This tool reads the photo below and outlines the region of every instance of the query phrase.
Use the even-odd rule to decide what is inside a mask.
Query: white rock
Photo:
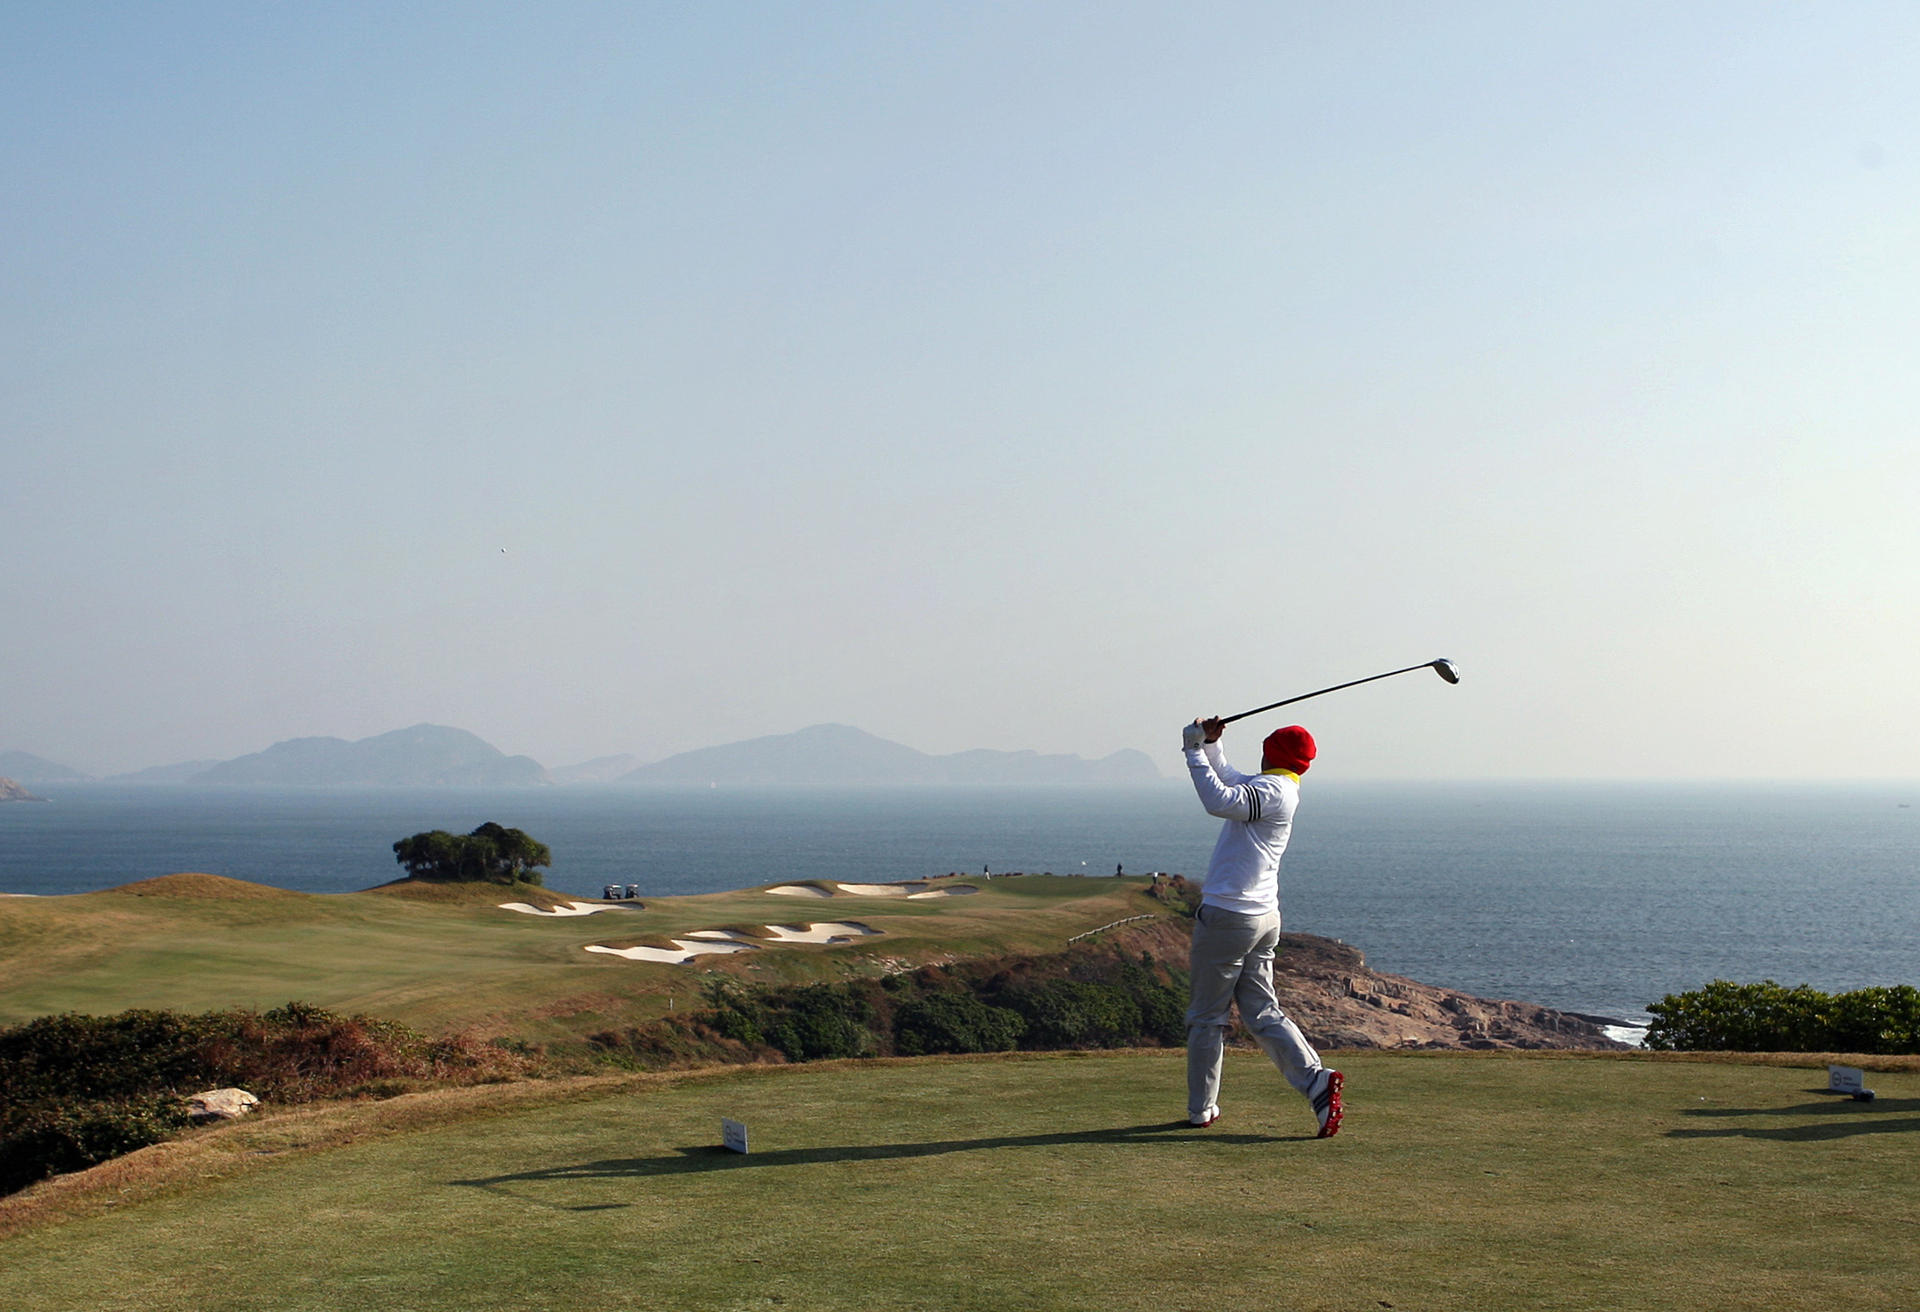
[[[260,1102],[256,1096],[245,1090],[237,1088],[228,1088],[196,1094],[187,1100],[188,1111],[193,1121],[202,1122],[236,1119],[250,1113]]]

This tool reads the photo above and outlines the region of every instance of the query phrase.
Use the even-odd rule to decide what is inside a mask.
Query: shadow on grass
[[[831,1146],[740,1154],[718,1146],[705,1145],[679,1148],[673,1155],[603,1160],[481,1178],[448,1181],[452,1186],[494,1190],[513,1184],[620,1179],[777,1166],[922,1158],[955,1153],[1073,1145],[1247,1145],[1314,1141],[1311,1135],[1284,1136],[1203,1132],[1183,1121],[1067,1132],[889,1144]],[[566,1210],[599,1210],[624,1203]]]
[[[1789,1126],[1743,1125],[1724,1128],[1681,1128],[1668,1132],[1671,1138],[1717,1138],[1738,1137],[1785,1142],[1823,1141],[1869,1134],[1920,1132],[1920,1099],[1881,1099],[1871,1103],[1831,1099],[1785,1107],[1759,1108],[1704,1108],[1688,1110],[1682,1114],[1696,1118],[1739,1118],[1788,1116],[1821,1118],[1811,1123]]]

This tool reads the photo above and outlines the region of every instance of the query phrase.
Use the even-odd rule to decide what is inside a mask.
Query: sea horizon
[[[1920,785],[1896,782],[1310,781],[1282,873],[1286,927],[1357,946],[1374,969],[1474,993],[1644,1024],[1648,1002],[1719,979],[1774,979],[1832,990],[1920,980]],[[162,785],[62,785],[53,801],[0,807],[0,892],[52,896],[101,890],[163,874],[197,870],[316,894],[357,891],[399,878],[392,841],[425,829],[469,830],[488,820],[524,829],[555,852],[544,882],[558,892],[593,898],[608,884],[637,885],[643,898],[713,892],[807,878],[883,883],[945,874],[1203,874],[1218,822],[1201,813],[1184,778],[1137,786],[637,788],[586,784],[509,789],[207,789]]]

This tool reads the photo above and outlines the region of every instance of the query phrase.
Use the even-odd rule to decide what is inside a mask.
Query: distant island
[[[0,802],[27,801],[43,801],[48,800],[30,792],[22,785],[11,778],[0,776]]]
[[[528,756],[509,756],[466,730],[422,724],[353,742],[325,736],[282,741],[261,752],[226,761],[190,777],[186,782],[198,786],[383,786],[518,787],[551,783],[546,769]]]
[[[638,785],[763,785],[805,783],[849,786],[909,784],[914,785],[1124,784],[1156,782],[1163,777],[1148,755],[1130,748],[1096,760],[1026,751],[973,750],[949,755],[929,755],[847,725],[822,724],[795,732],[684,752],[620,776],[620,783]]]
[[[80,782],[87,781],[92,777],[83,772],[25,751],[15,750],[0,751],[0,777],[29,784]]]
[[[509,755],[467,730],[423,723],[356,741],[330,737],[294,738],[228,761],[188,761],[95,780],[83,772],[22,752],[0,752],[0,761],[16,766],[9,773],[32,785],[97,783],[205,788],[294,787],[463,787],[506,788],[582,785],[630,787],[785,786],[1090,786],[1151,784],[1164,778],[1149,755],[1129,748],[1094,760],[1068,754],[979,749],[935,756],[846,725],[820,724],[794,732],[691,750],[648,764],[632,754],[617,754],[551,770],[527,755]]]

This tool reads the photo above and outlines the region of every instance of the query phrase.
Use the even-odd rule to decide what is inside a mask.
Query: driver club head
[[[1452,660],[1442,658],[1431,662],[1431,666],[1448,684],[1459,684],[1459,674]]]

